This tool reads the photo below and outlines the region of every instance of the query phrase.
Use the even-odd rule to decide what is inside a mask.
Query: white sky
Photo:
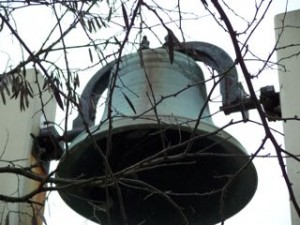
[[[239,213],[225,222],[226,225],[290,225],[289,199],[286,187],[279,168],[276,158],[272,159],[255,159],[255,163],[259,178],[258,188],[254,197],[248,205]],[[257,32],[251,43],[253,49],[257,49],[256,53],[262,56],[267,56],[272,48],[275,40],[273,20],[273,16],[284,11],[285,1],[277,0],[273,5],[270,10],[262,25]],[[194,21],[189,21],[191,28],[190,38],[193,40],[203,41],[213,43],[221,47],[234,57],[234,53],[228,36],[212,23],[209,17],[200,22]],[[259,146],[264,133],[260,126],[247,124],[233,127],[227,131],[240,141],[249,152],[254,152]],[[71,223],[74,225],[93,224],[85,219],[80,219],[72,210],[65,206],[54,197],[57,193],[53,193],[52,196],[55,201],[51,201],[49,209],[50,215],[47,219],[49,225]],[[263,72],[256,85],[258,91],[260,87],[268,85],[275,85],[278,91],[277,74],[276,70]],[[247,15],[250,6],[246,6],[253,1],[235,1],[236,7],[244,12],[238,11],[243,15]],[[230,116],[219,115],[213,120],[217,125],[221,125],[238,115]],[[296,0],[289,2],[288,10],[300,9],[300,2]],[[275,153],[270,145],[266,145],[265,153],[270,153],[274,155]],[[271,123],[272,126],[279,130],[282,130],[280,123]],[[250,118],[254,119],[258,118],[254,111],[250,113]],[[282,137],[278,135],[278,139],[283,143]],[[254,64],[252,71],[257,71]]]
[[[248,205],[239,213],[224,223],[227,225],[290,225],[289,206],[289,199],[284,181],[283,179],[276,159],[263,159],[255,159],[255,163],[259,178],[258,188],[254,197]],[[234,53],[228,35],[222,31],[217,24],[208,17],[198,21],[188,21],[191,28],[187,37],[194,41],[202,41],[212,43],[221,47],[226,51],[234,58]],[[255,49],[256,53],[263,57],[267,56],[274,45],[275,38],[273,20],[273,16],[284,11],[285,0],[275,0],[271,8],[262,25],[260,26],[251,42],[251,49]],[[94,224],[79,216],[64,204],[59,198],[57,193],[52,192],[50,198],[45,214],[48,225],[59,225],[70,224],[75,225]],[[20,15],[20,21],[24,21],[24,38],[33,43],[42,39],[41,35],[47,32],[47,17],[41,12],[32,11],[27,14]],[[236,126],[227,130],[231,134],[242,143],[250,153],[255,151],[261,143],[261,140],[264,136],[262,127],[247,124]],[[257,90],[261,87],[268,85],[275,85],[278,91],[277,74],[276,70],[270,70],[262,73],[260,77],[255,83]],[[252,1],[232,1],[242,16],[251,13]],[[236,116],[225,116],[220,114],[213,120],[218,127],[226,123]],[[300,9],[300,0],[289,0],[288,10]],[[5,49],[5,42],[10,40],[2,41],[0,35],[0,50]],[[274,154],[273,148],[269,145],[264,151],[268,153]],[[271,123],[275,128],[281,130],[281,123]],[[250,118],[256,120],[258,115],[251,111]],[[258,68],[253,65],[250,71],[255,72]],[[10,54],[18,54],[17,49],[13,49]],[[281,143],[283,143],[282,137],[278,136]],[[31,26],[25,25],[31,20]],[[5,59],[5,55],[1,54],[1,59]],[[242,24],[233,24],[236,26],[242,26]],[[211,106],[212,113],[215,106]],[[194,7],[192,4],[185,7]],[[165,36],[164,32],[159,36]],[[79,59],[80,63],[85,63]],[[34,16],[30,16],[34,12]],[[38,26],[38,33],[36,29]],[[39,17],[38,21],[36,17]]]
[[[289,197],[276,158],[272,159],[255,159],[255,164],[258,172],[259,180],[257,191],[254,197],[248,205],[239,213],[225,222],[226,225],[290,225],[289,204]],[[203,41],[213,43],[221,47],[234,57],[229,37],[210,21],[209,16],[207,19],[203,19],[201,23],[194,21],[189,21],[191,28],[190,38],[193,40]],[[264,20],[263,24],[257,32],[251,43],[252,49],[256,49],[258,54],[265,56],[269,53],[273,46],[275,41],[274,37],[273,16],[284,11],[284,1],[277,0]],[[53,200],[49,202],[49,207],[46,212],[48,225],[61,225],[66,223],[72,223],[73,225],[94,224],[79,216],[57,199],[57,193],[51,193]],[[229,132],[242,143],[249,152],[254,152],[261,143],[261,139],[263,136],[263,130],[256,125],[247,125],[246,126],[240,125],[227,130]],[[268,85],[275,85],[278,91],[277,74],[274,70],[272,71],[265,71],[257,82],[257,91],[261,87]],[[237,115],[225,117],[220,115],[213,120],[218,126],[226,123]],[[241,15],[247,15],[248,7],[246,6],[249,1],[235,1],[236,6],[240,10],[244,10]],[[289,9],[300,9],[300,3],[295,0],[289,2]],[[273,148],[268,144],[265,151],[274,155]],[[271,125],[277,129],[281,130],[281,123],[272,123]],[[256,118],[255,113],[251,112],[251,120]],[[254,66],[253,71],[257,71]],[[277,137],[282,140],[282,137]]]

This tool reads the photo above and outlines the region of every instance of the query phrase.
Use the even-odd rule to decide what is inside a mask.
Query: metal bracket
[[[39,136],[35,137],[34,136],[36,143],[36,148],[34,148],[32,153],[40,162],[44,163],[48,162],[52,160],[59,160],[63,154],[65,149],[63,145],[64,143],[72,141],[72,140],[82,132],[83,132],[83,129],[73,129],[70,131],[65,132],[65,134],[61,135],[58,133],[54,126],[50,126],[44,127],[40,129],[40,131]]]
[[[275,121],[279,118],[282,118],[281,108],[280,101],[280,94],[279,92],[275,92],[275,90],[274,86],[265,86],[260,89],[260,103],[262,104],[265,111],[267,117],[269,121]]]
[[[238,80],[238,75],[235,66],[235,64],[227,53],[223,49],[211,44],[203,42],[187,42],[176,44],[174,50],[181,52],[193,58],[194,60],[203,62],[218,72],[219,74],[225,76],[220,76],[220,91],[222,96],[223,104],[221,108],[226,115],[233,112],[242,111],[243,118],[247,119],[247,110],[252,107],[251,101],[246,98],[246,94]],[[73,122],[73,128],[78,129],[83,129],[83,121],[85,121],[89,127],[94,124],[95,116],[96,112],[95,107],[101,95],[108,86],[110,73],[117,60],[114,60],[98,71],[88,83],[85,88],[80,98],[81,112]]]
[[[63,153],[63,147],[59,144],[61,137],[57,131],[54,126],[46,126],[48,127],[41,128],[40,131],[39,136],[36,137],[37,145],[35,149],[33,149],[33,155],[39,160],[43,162],[47,162],[53,160],[59,160]]]
[[[179,49],[175,49],[180,51],[192,57],[194,60],[203,62],[219,73],[220,77],[220,92],[222,96],[222,106],[220,109],[227,115],[231,113],[240,111],[242,114],[243,120],[247,121],[248,117],[248,110],[253,108],[254,105],[251,99],[247,97],[247,95],[242,85],[238,80],[238,75],[235,67],[235,63],[227,53],[222,49],[214,45],[208,43],[202,42],[189,42],[183,43],[177,45]]]
[[[95,107],[101,95],[105,90],[108,87],[109,83],[110,74],[113,67],[117,60],[115,60],[109,63],[96,73],[92,78],[86,85],[80,98],[80,103],[81,111],[73,122],[73,129],[82,129],[84,128],[83,123],[85,121],[89,127],[94,124],[96,111]]]

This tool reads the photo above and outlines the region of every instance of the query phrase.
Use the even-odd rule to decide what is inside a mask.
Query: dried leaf
[[[170,62],[172,65],[174,61],[174,50],[173,45],[170,44],[169,47],[169,52],[168,50]]]
[[[92,18],[90,21],[92,29],[93,30],[96,32],[97,31],[95,26],[94,21]]]
[[[75,88],[80,86],[80,83],[78,73],[75,74],[74,82],[74,86]]]
[[[86,30],[87,26],[86,28],[86,24],[83,17],[80,17],[79,21],[84,30]]]
[[[24,99],[21,91],[20,100],[20,111],[24,111],[25,110]]]
[[[105,50],[109,43],[109,39],[108,38],[105,42],[103,50],[104,49]]]
[[[112,14],[112,7],[110,7],[109,14],[108,15],[107,22],[110,22]]]
[[[18,85],[15,81],[12,86],[12,90],[13,94],[12,93],[11,100],[13,98],[17,99],[19,95],[20,91],[19,83]]]
[[[73,3],[73,7],[76,11],[78,9],[78,5],[77,1],[74,1]]]
[[[48,87],[48,79],[44,79],[44,82],[42,88],[43,91],[47,89],[46,88]]]
[[[171,43],[168,44],[168,48],[169,58],[172,65],[174,61],[174,45]]]
[[[122,11],[125,24],[127,31],[129,29],[129,25],[127,13],[125,7],[123,3],[122,2],[121,8],[122,6]]]
[[[168,51],[169,57],[171,64],[174,62],[174,36],[173,32],[169,29],[168,30]]]
[[[90,33],[92,32],[92,27],[91,20],[86,21],[88,22],[88,28],[87,28]]]
[[[63,102],[60,96],[59,90],[58,89],[54,89],[53,94],[54,92],[54,96],[55,98],[57,103],[62,110],[64,110],[64,107]]]
[[[107,25],[105,21],[101,19],[103,18],[99,17],[98,16],[98,20],[99,18],[102,24],[102,27],[103,25],[106,29],[107,27]]]
[[[123,93],[123,95],[128,104],[134,113],[135,115],[136,113],[136,111],[131,101],[128,97],[128,96]]]
[[[98,18],[96,17],[94,18],[96,23],[98,27],[98,29],[101,29],[101,25],[99,21],[100,19],[101,22],[101,17],[99,20],[99,16]]]
[[[89,53],[90,60],[93,64],[93,56],[90,48],[88,49]]]
[[[8,96],[10,96],[10,91],[6,82],[3,82],[2,84]]]
[[[32,98],[33,98],[33,94],[34,92],[32,88],[30,83],[27,81],[25,82],[25,86],[27,90],[28,95]]]
[[[29,102],[28,95],[26,95],[24,96],[25,100],[25,105],[27,109],[29,106]]]
[[[27,71],[24,65],[22,68],[22,73],[25,79],[27,73],[25,72]]]
[[[0,27],[0,32],[1,32],[4,26],[4,22],[5,21],[1,20]]]
[[[114,39],[117,45],[118,44],[120,46],[121,46],[121,42],[114,36]]]
[[[4,105],[6,105],[6,100],[5,95],[3,91],[1,91],[1,95],[2,99]]]

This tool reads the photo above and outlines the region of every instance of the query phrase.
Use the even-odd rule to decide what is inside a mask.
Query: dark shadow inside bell
[[[199,137],[193,141],[190,149],[186,155],[182,154],[187,148],[191,135],[189,131],[180,131],[173,129],[168,129],[161,132],[156,129],[146,129],[139,129],[129,130],[113,133],[111,141],[112,146],[108,160],[112,171],[117,174],[115,178],[119,179],[119,184],[128,225],[179,225],[184,224],[183,214],[191,225],[206,224],[214,224],[237,213],[249,202],[255,192],[257,180],[256,172],[252,163],[240,172],[231,182],[226,189],[222,190],[232,177],[236,173],[248,162],[249,158],[234,145],[225,140],[217,139],[198,132]],[[105,199],[107,195],[103,187],[91,186],[81,186],[66,189],[60,192],[63,198],[75,211],[92,220],[99,222],[104,225],[108,224],[108,212],[112,225],[123,225],[120,203],[115,184],[108,187],[109,200]],[[63,165],[58,170],[59,177],[72,178],[91,178],[104,175],[106,170],[97,148],[92,144],[88,144],[84,149],[76,152],[72,158],[72,163],[65,162],[68,166]],[[101,150],[105,153],[107,143],[107,139],[104,134],[97,142]],[[144,161],[133,170],[127,170],[125,175],[119,172],[142,161]],[[107,200],[107,207],[102,208]]]

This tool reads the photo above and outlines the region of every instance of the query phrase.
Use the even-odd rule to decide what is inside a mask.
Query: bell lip
[[[165,128],[168,127],[173,129],[179,126],[178,121],[185,121],[189,120],[189,122],[180,123],[180,129],[183,131],[191,131],[195,127],[196,121],[181,117],[176,117],[177,124],[173,123],[174,117],[170,116],[164,116],[160,115],[160,125],[151,117],[140,119],[121,118],[113,120],[112,125],[114,130],[113,130],[112,134],[134,129],[157,128],[161,127]],[[207,137],[214,141],[215,141],[227,150],[228,154],[239,155],[248,155],[244,147],[232,136],[227,132],[216,127],[206,121],[201,122],[197,130],[196,134],[206,134],[213,133]],[[69,151],[63,155],[57,167],[56,174],[57,177],[64,178],[59,176],[62,169],[73,161],[72,155],[84,150],[84,147],[91,144],[91,139],[88,134],[84,131],[73,140],[69,147]],[[225,216],[226,220],[243,210],[251,201],[257,189],[258,183],[258,177],[256,169],[252,161],[247,166],[250,171],[251,169],[252,177],[251,189],[250,194],[248,192],[248,201],[239,210],[232,214]],[[94,126],[90,128],[90,132],[96,140],[106,135],[109,124],[104,122],[101,126]],[[60,195],[67,205],[79,214],[93,221],[98,222],[93,218],[89,218],[72,208],[69,201],[70,196],[63,189],[58,191]]]

